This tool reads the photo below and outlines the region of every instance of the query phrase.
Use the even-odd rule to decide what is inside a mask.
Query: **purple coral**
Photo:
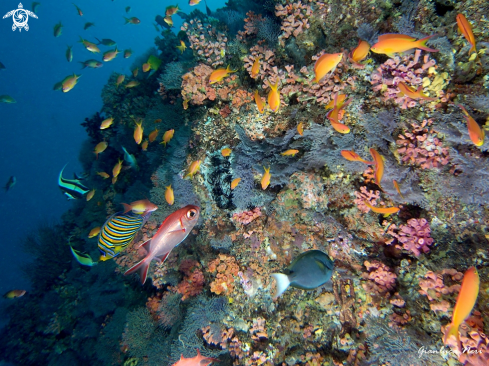
[[[425,218],[417,219],[413,218],[413,219],[408,220],[407,225],[402,225],[399,227],[399,231],[396,237],[397,237],[398,241],[403,244],[403,248],[414,253],[417,258],[421,252],[425,253],[429,252],[429,246],[434,242],[430,235],[431,232],[429,224]]]

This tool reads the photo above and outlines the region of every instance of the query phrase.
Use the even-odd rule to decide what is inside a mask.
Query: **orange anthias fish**
[[[265,171],[262,177],[261,182],[262,190],[264,190],[269,186],[271,178],[270,167],[268,169],[264,167],[264,171]]]
[[[125,77],[125,76],[126,75],[122,74],[118,76],[116,81],[116,85],[117,87],[124,81]]]
[[[381,186],[381,182],[384,172],[384,160],[382,156],[375,149],[371,148],[369,149],[370,153],[373,159],[375,164],[374,173],[375,178],[375,182],[380,188]]]
[[[121,170],[123,161],[119,159],[118,161],[113,168],[113,177],[116,178],[119,174]]]
[[[174,129],[170,129],[164,133],[163,138],[161,144],[164,144],[164,146],[173,138],[174,134]]]
[[[404,198],[401,192],[400,187],[397,181],[395,180],[393,180],[393,184],[395,188],[399,194],[402,199],[404,199]]]
[[[431,101],[437,100],[439,98],[435,98],[429,97],[423,93],[423,86],[420,85],[417,90],[407,85],[403,82],[399,82],[398,87],[400,91],[397,96],[401,96],[405,95],[412,99],[421,99]]]
[[[136,125],[133,136],[135,141],[138,145],[142,142],[143,134],[143,132],[142,121],[139,122],[135,121]]]
[[[165,16],[163,20],[171,27],[173,27],[173,21],[171,16]]]
[[[73,89],[76,84],[77,84],[78,80],[81,76],[81,75],[72,74],[74,75],[70,76],[69,76],[63,80],[62,85],[62,90],[63,92],[67,92]]]
[[[455,336],[458,344],[459,336],[458,330],[460,324],[469,316],[476,302],[479,291],[480,279],[476,267],[471,267],[465,272],[452,317],[452,321],[445,329],[444,344],[446,344],[451,336]]]
[[[414,38],[407,35],[399,34],[385,34],[378,37],[378,42],[371,47],[371,51],[380,54],[385,54],[391,56],[395,53],[401,53],[415,48],[423,50],[429,52],[438,52],[438,50],[430,48],[426,46],[426,42],[431,38],[436,35],[433,35],[417,40]]]
[[[103,56],[103,60],[104,62],[108,62],[114,59],[120,51],[118,51],[117,46],[114,50],[110,50],[104,53]]]
[[[337,53],[335,54],[323,54],[316,62],[314,66],[314,70],[315,76],[314,81],[317,83],[325,76],[330,72],[334,72],[338,64],[341,60],[343,55],[342,53]]]
[[[133,77],[137,77],[139,69],[138,67],[132,70]]]
[[[144,73],[149,71],[151,68],[150,64],[148,63],[144,63],[142,66],[142,70]]]
[[[156,129],[154,130],[150,133],[148,138],[151,143],[155,141],[159,133],[159,131],[160,130]]]
[[[182,354],[181,357],[179,361],[178,361],[174,364],[171,366],[207,366],[213,362],[219,362],[219,360],[217,359],[202,356],[197,348],[197,354],[195,357],[189,358],[184,358]],[[189,0],[192,1],[197,1],[195,0]]]
[[[290,149],[286,151],[281,153],[282,156],[294,156],[300,151],[295,149],[294,149]]]
[[[106,129],[112,125],[114,119],[115,118],[111,117],[106,119],[101,123],[100,128],[101,129]]]
[[[166,187],[165,196],[165,198],[167,202],[169,205],[173,205],[174,201],[174,197],[173,188],[172,190],[171,185],[170,185]]]
[[[200,160],[192,162],[188,169],[188,173],[186,174],[184,178],[190,177],[191,179],[200,169],[201,161]]]
[[[146,199],[142,200],[140,200],[133,202],[129,204],[123,203],[122,204],[124,208],[124,213],[131,211],[137,214],[146,214],[150,212],[152,212],[158,209],[158,206]]]
[[[132,54],[132,50],[130,49],[126,49],[124,52],[124,53],[123,57],[125,58],[129,58]]]
[[[357,46],[354,50],[353,49],[349,55],[350,61],[357,66],[365,66],[359,63],[360,61],[364,60],[367,56],[370,50],[370,46],[367,41],[360,40]]]
[[[197,222],[199,217],[200,207],[189,205],[174,212],[165,219],[156,233],[153,238],[141,245],[147,250],[147,256],[141,261],[124,273],[124,275],[128,275],[140,270],[140,278],[142,285],[146,282],[148,270],[151,262],[154,258],[163,263],[173,248],[180,244],[190,233]]]
[[[401,210],[397,207],[376,207],[369,204],[365,199],[364,204],[374,212],[377,213],[382,214],[385,216],[383,217],[388,217],[389,215],[394,214],[400,211]]]
[[[87,194],[86,199],[87,202],[91,200],[93,197],[96,191],[96,189],[93,189]]]
[[[189,0],[189,5],[192,6],[198,5],[201,1],[202,0]]]
[[[469,136],[472,142],[477,146],[482,146],[484,143],[485,136],[485,132],[484,130],[480,128],[479,124],[473,119],[467,111],[462,105],[458,105],[463,111],[466,117],[467,124]]]
[[[472,27],[470,23],[468,21],[463,14],[458,14],[456,18],[457,23],[459,31],[460,31],[471,45],[472,46],[469,51],[469,55],[473,52],[477,52],[476,48],[476,44],[474,35],[472,31]]]
[[[87,50],[93,53],[100,53],[100,50],[97,45],[84,39],[80,36],[80,41],[78,42],[83,43],[83,44]]]
[[[221,154],[223,157],[227,157],[230,156],[230,155],[232,151],[232,149],[228,148],[224,148],[221,150]]]
[[[83,12],[82,11],[78,6],[73,3],[73,4],[75,7],[77,11],[79,16],[83,16]]]
[[[370,165],[374,164],[375,163],[371,161],[367,161],[361,158],[358,154],[353,151],[347,150],[342,150],[341,153],[342,157],[350,161],[357,161]]]
[[[182,54],[183,54],[187,47],[186,46],[185,42],[182,40],[180,40],[180,45],[175,47],[180,50]]]
[[[12,299],[21,297],[25,295],[26,294],[26,290],[21,290],[15,289],[17,290],[13,290],[9,291],[2,296],[7,299]]]
[[[268,83],[271,89],[268,94],[268,104],[270,108],[273,112],[278,112],[281,102],[280,96],[280,92],[278,89],[279,81],[278,79],[274,85],[272,85],[269,81]]]
[[[125,88],[131,88],[136,87],[140,85],[140,82],[137,80],[133,80],[129,82],[125,85]]]
[[[88,238],[92,238],[96,236],[100,233],[101,227],[97,227],[93,228],[90,232],[89,231]]]
[[[98,159],[98,154],[99,154],[105,151],[108,145],[108,143],[104,141],[102,141],[95,146],[94,151],[95,156],[96,154],[96,159]]]
[[[110,175],[108,173],[104,172],[97,172],[96,174],[100,176],[104,179],[106,179],[110,177]]]
[[[252,66],[251,72],[251,76],[252,78],[256,78],[259,75],[260,71],[260,60],[262,56],[260,55],[256,57],[255,56],[254,62]]]
[[[220,68],[212,72],[209,79],[209,83],[212,84],[222,81],[225,77],[229,76],[230,73],[234,73],[238,70],[231,70],[229,64],[226,69],[222,68]]]
[[[162,121],[162,119],[156,119],[155,118],[154,123],[161,123]]]
[[[303,136],[303,132],[304,128],[303,122],[300,122],[297,127],[297,131],[299,134],[299,135]]]
[[[353,100],[351,98],[345,102],[346,95],[340,95],[336,94],[334,100],[333,109],[327,113],[327,117],[330,121],[332,126],[336,131],[341,133],[346,134],[350,132],[350,128],[347,126],[339,122],[342,116],[342,110]],[[331,104],[331,100],[326,107],[327,109]]]
[[[144,140],[141,145],[141,149],[144,151],[147,151],[148,145],[149,144],[148,140]]]
[[[232,180],[231,185],[231,190],[234,190],[238,185],[241,180],[241,178],[234,178],[236,179]]]
[[[125,22],[125,24],[139,24],[140,22],[140,21],[137,17],[125,18],[124,16]]]
[[[254,96],[255,102],[258,109],[260,113],[264,113],[264,108],[265,106],[260,96],[259,95],[258,90],[256,90]]]
[[[166,7],[165,14],[167,16],[171,16],[175,14],[180,10],[177,3],[177,5],[173,6],[170,6],[172,5]]]

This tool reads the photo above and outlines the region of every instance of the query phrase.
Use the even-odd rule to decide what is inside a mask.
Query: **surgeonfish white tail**
[[[274,297],[275,298],[277,298],[281,296],[286,290],[289,287],[290,283],[289,277],[287,275],[280,273],[274,273],[271,275],[276,281],[276,287],[277,291]]]

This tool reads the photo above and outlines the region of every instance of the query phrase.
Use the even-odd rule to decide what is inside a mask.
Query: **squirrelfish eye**
[[[188,211],[187,214],[187,218],[191,219],[195,217],[197,213],[198,212],[194,209],[192,209]]]

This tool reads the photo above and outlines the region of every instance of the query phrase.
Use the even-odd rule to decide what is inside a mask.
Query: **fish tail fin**
[[[444,340],[443,338],[444,345],[445,343],[446,345],[448,341],[450,337],[451,336],[455,336],[458,342],[459,339],[458,334],[458,327],[457,327],[452,323],[445,328]]]
[[[94,37],[99,43],[96,44],[98,45],[102,43],[97,37]]]
[[[128,270],[123,274],[126,276],[132,274],[139,270],[140,272],[140,276],[141,284],[143,284],[146,282],[149,266],[151,262],[150,258],[146,257]]]
[[[287,275],[279,273],[274,273],[271,275],[276,281],[276,287],[277,291],[274,297],[274,298],[278,298],[289,286],[290,285],[290,281]]]
[[[129,19],[125,17],[124,16],[125,22],[125,24],[129,24],[130,23],[130,19]]]
[[[126,213],[132,210],[132,206],[129,206],[131,205],[124,203],[120,203],[123,205],[124,209],[124,213]]]
[[[277,77],[277,82],[276,80],[275,84],[272,84],[269,80],[268,83],[270,87],[273,91],[276,91],[278,88],[279,81]]]
[[[86,68],[86,64],[83,62],[78,62],[82,64],[82,69],[85,69]]]
[[[233,73],[237,71],[238,70],[232,70],[230,69],[230,65],[228,65],[226,69],[227,72],[229,73]]]
[[[416,43],[418,44],[416,48],[429,52],[439,52],[439,50],[430,48],[426,46],[426,42],[433,37],[437,35],[435,33],[434,35],[428,36],[417,41]]]
[[[468,53],[469,55],[473,52],[476,52],[477,53],[475,42],[470,49]]]

